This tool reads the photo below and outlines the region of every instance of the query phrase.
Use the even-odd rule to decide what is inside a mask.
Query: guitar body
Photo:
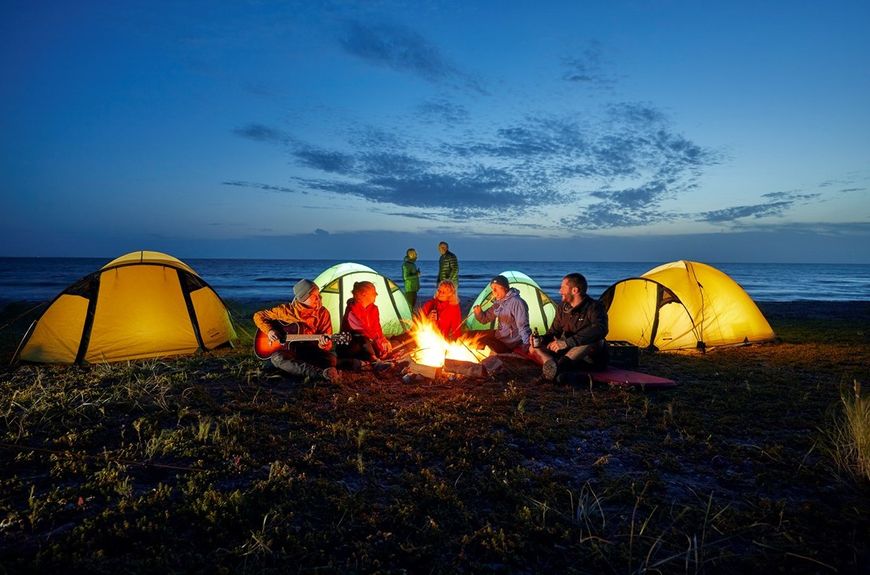
[[[350,342],[351,335],[346,333],[332,334],[300,334],[305,324],[294,323],[290,324],[282,323],[281,327],[284,331],[284,343],[269,341],[267,333],[258,329],[253,342],[254,352],[255,356],[263,360],[268,360],[272,354],[283,349],[287,349],[288,345],[303,341],[311,341],[315,342],[319,341],[322,335],[326,335],[334,344],[344,345]]]

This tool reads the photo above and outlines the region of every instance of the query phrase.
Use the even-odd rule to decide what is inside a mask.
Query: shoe
[[[381,373],[388,370],[393,367],[394,363],[387,361],[376,361],[371,364],[372,370],[377,373]]]
[[[331,383],[338,383],[341,381],[341,377],[340,373],[337,369],[333,367],[325,368],[321,373],[321,378],[330,382]]]
[[[556,362],[552,359],[548,359],[542,366],[542,374],[545,380],[552,381],[555,379],[558,370]]]

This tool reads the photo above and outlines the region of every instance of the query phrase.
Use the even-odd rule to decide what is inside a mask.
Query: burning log
[[[446,358],[444,362],[443,371],[452,373],[469,377],[475,377],[482,378],[487,377],[487,370],[482,364],[465,361]]]
[[[408,374],[418,375],[434,380],[445,372],[468,377],[486,377],[488,372],[480,362],[491,355],[491,350],[485,346],[481,349],[477,349],[476,340],[472,337],[461,337],[457,340],[449,341],[443,337],[436,325],[427,318],[417,318],[411,330],[413,341],[416,345],[416,350],[406,352],[405,358],[410,362],[406,370]]]
[[[406,368],[408,372],[420,375],[430,379],[436,379],[441,371],[440,367],[419,363],[411,359],[407,368]]]

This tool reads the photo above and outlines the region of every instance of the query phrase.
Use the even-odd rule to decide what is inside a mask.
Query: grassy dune
[[[870,302],[835,304],[769,304],[762,306],[782,343],[695,353],[642,355],[640,370],[677,379],[679,388],[658,393],[598,387],[569,388],[539,382],[534,366],[513,361],[495,378],[404,384],[398,376],[346,375],[341,385],[295,381],[264,370],[243,341],[240,347],[198,357],[82,367],[23,365],[0,373],[0,573],[29,571],[146,572],[384,572],[616,573],[859,572],[870,563],[870,480],[841,455],[848,438],[836,433],[856,381],[868,387]],[[9,358],[28,319],[23,317],[0,333],[2,357]],[[5,307],[1,326],[28,309],[22,304]],[[237,316],[250,318],[248,306],[236,305]]]

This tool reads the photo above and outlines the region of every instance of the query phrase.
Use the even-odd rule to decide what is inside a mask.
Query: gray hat
[[[305,279],[301,279],[294,285],[293,290],[295,299],[303,303],[308,297],[312,290],[318,288],[316,284],[309,280]]]
[[[494,283],[499,285],[505,288],[506,290],[510,288],[509,282],[507,278],[502,275],[497,275],[492,279],[490,283]]]

